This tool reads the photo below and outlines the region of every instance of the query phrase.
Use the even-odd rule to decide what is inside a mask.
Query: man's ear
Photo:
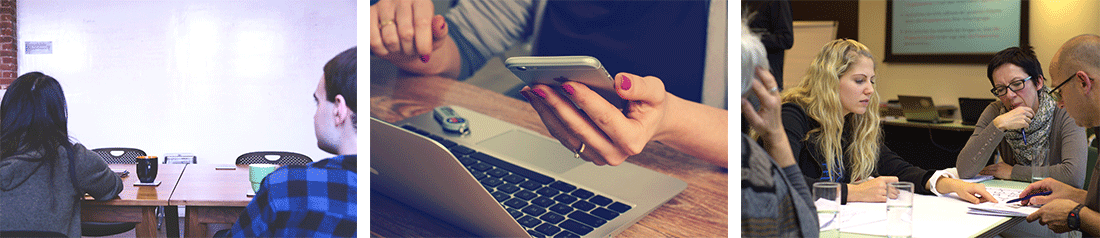
[[[350,108],[346,105],[346,101],[342,95],[336,95],[334,102],[333,114],[335,121],[335,126],[340,126],[344,123],[350,123],[350,116],[351,112]]]
[[[1089,95],[1092,91],[1092,86],[1096,86],[1092,80],[1092,79],[1088,73],[1083,71],[1078,71],[1074,74],[1076,74],[1074,78],[1080,82],[1085,95]]]

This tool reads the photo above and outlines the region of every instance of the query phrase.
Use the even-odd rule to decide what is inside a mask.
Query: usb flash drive
[[[457,113],[451,108],[447,106],[442,106],[434,108],[434,117],[441,125],[444,130],[449,132],[458,133],[462,134],[468,132],[468,125],[467,120],[457,115]]]

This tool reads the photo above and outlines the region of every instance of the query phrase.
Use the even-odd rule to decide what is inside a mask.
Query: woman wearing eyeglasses
[[[983,185],[965,182],[944,171],[925,170],[907,162],[883,144],[878,106],[879,98],[874,86],[877,81],[873,56],[866,46],[854,40],[838,39],[827,43],[813,60],[807,73],[798,86],[785,91],[782,96],[782,121],[795,158],[808,183],[832,181],[841,183],[842,202],[885,202],[888,196],[887,186],[890,182],[905,181],[914,183],[916,192],[924,194],[940,194],[957,193],[961,199],[973,203],[997,201],[985,189]]]
[[[1038,156],[1047,158],[1043,164],[1046,174],[1055,179],[1078,188],[1082,188],[1085,178],[1087,143],[1084,128],[1075,125],[1075,121],[1063,108],[1058,108],[1049,88],[1045,86],[1042,68],[1032,48],[1013,47],[998,52],[988,66],[987,75],[993,87],[991,91],[999,100],[989,104],[976,123],[974,132],[957,158],[957,168],[960,177],[969,178],[979,174],[992,175],[997,178],[1030,182],[1032,159],[1043,148],[1048,152]],[[1000,162],[990,161],[993,154],[1000,154]]]

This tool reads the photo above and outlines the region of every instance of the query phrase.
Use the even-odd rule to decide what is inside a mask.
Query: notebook
[[[959,108],[962,120],[961,124],[968,125],[975,125],[982,113],[988,105],[997,100],[995,99],[964,98],[959,98]]]
[[[371,117],[371,188],[394,199],[475,234],[488,237],[563,236],[607,237],[618,234],[684,190],[688,184],[680,180],[630,163],[600,167],[573,157],[573,152],[565,148],[556,140],[526,129],[461,107],[451,106],[454,112],[466,119],[469,130],[464,134],[446,132],[430,112],[391,124]]]
[[[905,117],[907,121],[937,123],[949,123],[953,120],[946,118],[941,118],[931,98],[926,96],[911,96],[899,95],[898,97]]]

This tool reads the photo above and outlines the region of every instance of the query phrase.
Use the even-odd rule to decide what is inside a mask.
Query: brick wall
[[[14,81],[18,75],[17,64],[17,45],[18,43],[16,35],[16,0],[0,0],[0,88],[6,88],[8,84]]]

